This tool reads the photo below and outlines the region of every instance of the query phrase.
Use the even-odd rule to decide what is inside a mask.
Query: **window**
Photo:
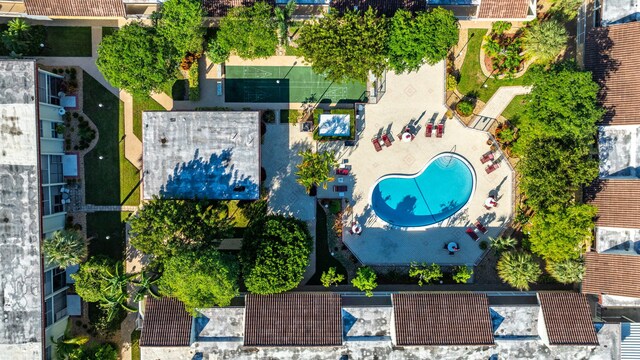
[[[59,213],[64,211],[64,206],[62,203],[62,192],[61,194],[62,185],[55,186],[45,186],[41,189],[43,190],[42,207],[44,216]]]
[[[45,300],[46,314],[46,327],[48,327],[67,316],[67,296],[65,290]]]
[[[52,360],[52,346],[50,345],[45,348],[45,360]]]
[[[66,270],[64,269],[56,268],[52,270],[52,274],[53,292],[55,292],[65,287],[66,287]]]
[[[46,313],[46,325],[47,327],[53,324],[53,298],[50,298],[45,301]]]
[[[50,188],[48,187],[43,187],[42,202],[42,206],[44,216],[52,214],[51,213],[50,200]]]
[[[41,180],[43,185],[54,184],[59,184],[64,182],[63,175],[62,155],[41,155]]]

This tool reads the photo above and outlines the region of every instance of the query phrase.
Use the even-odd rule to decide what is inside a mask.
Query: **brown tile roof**
[[[125,8],[122,0],[24,0],[27,14],[31,15],[46,16],[73,17],[125,17]]]
[[[271,295],[247,295],[245,302],[245,322],[244,345],[250,346],[342,346],[342,329],[341,298],[339,294],[311,293],[286,293]]]
[[[485,19],[522,19],[526,18],[528,14],[529,4],[529,0],[481,0],[478,14],[478,18]]]
[[[353,10],[356,6],[358,10],[365,11],[369,8],[373,8],[382,14],[392,16],[397,10],[402,9],[413,11],[426,10],[426,1],[422,0],[333,0],[331,3],[331,7],[341,12]]]
[[[156,299],[148,296],[145,302],[144,322],[140,342],[140,346],[189,346],[192,326],[192,316],[186,311],[183,303],[176,299],[172,298],[166,298]]]
[[[588,294],[605,294],[640,298],[640,284],[634,274],[640,274],[640,256],[633,255],[607,254],[589,252],[585,254],[585,267],[586,269],[582,284],[582,292]]]
[[[559,293],[539,292],[538,296],[543,315],[544,323],[549,341],[550,345],[598,345],[598,340],[592,320],[591,313],[585,295],[577,293]]]
[[[493,331],[487,296],[483,294],[394,294],[392,299],[393,303],[396,338],[396,345],[408,345],[490,345],[494,343]]]
[[[275,5],[275,0],[202,0],[202,5],[204,10],[208,16],[213,17],[224,17],[228,13],[229,9],[236,7],[245,6],[251,6],[255,3],[259,1],[267,2],[272,5]]]
[[[593,72],[593,77],[601,86],[600,100],[607,110],[604,120],[607,124],[615,125],[640,124],[640,72],[637,67],[640,62],[640,53],[638,49],[638,39],[640,39],[640,21],[610,26],[595,28],[588,33],[585,48],[585,68]]]
[[[596,226],[601,226],[631,228],[640,228],[640,180],[614,179],[609,179],[605,180],[598,180],[592,186],[585,189],[585,200],[598,208],[598,216],[596,222]]]

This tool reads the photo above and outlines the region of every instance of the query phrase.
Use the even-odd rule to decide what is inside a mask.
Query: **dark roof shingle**
[[[348,10],[353,10],[356,8],[361,11],[365,11],[369,8],[372,8],[382,14],[392,16],[397,10],[402,9],[413,11],[425,10],[427,1],[413,0],[333,0],[330,6],[340,12],[344,12]]]
[[[489,345],[494,344],[493,331],[487,296],[483,294],[394,294],[393,298],[395,333],[396,331],[396,344],[400,346],[407,345]]]
[[[122,0],[24,0],[27,14],[40,16],[81,17],[126,17],[125,8]]]
[[[640,61],[640,53],[638,49],[638,39],[640,39],[640,22],[629,23],[595,28],[588,33],[585,46],[585,69],[592,71],[594,79],[601,85],[600,100],[602,104],[607,110],[604,120],[604,124],[617,125],[639,125],[640,121],[640,73],[637,68]]]
[[[483,19],[523,19],[527,17],[529,8],[529,0],[482,0],[479,7],[478,18]]]
[[[640,193],[640,180],[624,179],[609,179],[607,180],[598,180],[591,186],[585,189],[585,200],[598,208],[598,216],[596,222],[597,226],[619,227],[626,228],[640,228]]]
[[[192,326],[192,316],[186,311],[183,303],[176,299],[172,298],[166,298],[156,299],[148,296],[145,302],[144,325],[142,331],[140,342],[140,346],[189,346]]]
[[[271,295],[247,295],[245,302],[245,323],[244,346],[342,346],[342,331],[341,298],[339,294],[309,293],[286,293]]]
[[[549,341],[550,345],[598,345],[598,340],[592,320],[591,314],[585,295],[577,293],[559,293],[539,292],[538,296],[543,315],[544,323]]]
[[[582,284],[582,292],[588,294],[605,294],[640,298],[640,284],[634,276],[640,273],[640,256],[633,255],[607,254],[589,252],[585,254],[585,273]]]

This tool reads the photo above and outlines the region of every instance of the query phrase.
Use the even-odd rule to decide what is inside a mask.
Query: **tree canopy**
[[[227,208],[223,203],[210,201],[176,200],[155,198],[150,201],[134,216],[130,218],[131,234],[131,244],[139,250],[146,254],[153,255],[156,259],[161,260],[188,250],[193,250],[217,245],[221,239],[229,235],[232,228],[232,220],[228,217]]]
[[[278,44],[278,36],[276,32],[277,23],[273,19],[273,8],[268,4],[264,2],[258,2],[251,6],[244,6],[231,8],[228,13],[220,22],[219,30],[214,41],[213,48],[217,57],[217,62],[223,62],[221,54],[233,52],[242,58],[247,59],[266,58],[274,55]]]
[[[308,193],[312,187],[321,184],[326,190],[327,186],[327,182],[334,181],[330,174],[337,165],[337,163],[334,152],[313,152],[309,149],[299,152],[298,155],[302,158],[302,162],[297,165],[298,170],[296,173],[298,183],[305,187]]]
[[[61,268],[65,268],[69,266],[80,264],[88,255],[88,248],[87,241],[79,231],[73,230],[63,230],[59,231],[55,231],[52,236],[43,240],[43,253],[48,264],[56,264]]]
[[[503,281],[520,290],[529,290],[530,286],[530,283],[535,283],[542,273],[542,271],[538,264],[528,252],[509,251],[503,254],[498,261],[497,266],[498,274]]]
[[[134,22],[119,29],[111,35],[104,37],[98,49],[98,57],[96,65],[105,78],[112,86],[126,90],[134,94],[147,94],[160,88],[175,77],[179,56],[176,56],[176,50],[163,37],[159,36],[154,28],[144,26],[140,23]]]
[[[554,60],[565,47],[568,41],[568,36],[563,24],[555,20],[540,21],[528,28],[524,37],[524,45],[526,52],[537,59],[540,63],[546,63]]]
[[[353,286],[364,292],[367,297],[373,296],[373,291],[377,286],[377,274],[368,266],[358,268],[356,275],[351,281]]]
[[[228,306],[233,298],[239,294],[237,281],[239,274],[239,267],[234,256],[221,253],[214,249],[209,249],[200,251],[188,251],[169,258],[164,264],[164,272],[161,278],[159,286],[162,292],[175,297],[184,303],[188,311],[194,312],[196,308],[204,308],[216,306]]]
[[[201,21],[205,15],[200,0],[165,0],[155,16],[157,22],[156,26],[158,34],[162,37],[175,48],[178,55],[183,56],[188,53],[201,53],[203,49],[203,43],[205,30]]]
[[[425,62],[432,65],[446,58],[449,49],[458,42],[459,31],[458,22],[451,11],[439,7],[429,11],[417,13],[414,18],[411,12],[404,10],[400,10],[396,12],[390,22],[389,38],[388,45],[389,67],[397,72],[414,71],[420,68]]]
[[[380,76],[386,67],[387,21],[384,16],[378,17],[374,9],[370,8],[365,12],[348,11],[342,16],[337,12],[330,12],[316,22],[302,27],[299,33],[298,47],[306,62],[310,63],[314,71],[319,74],[325,74],[328,80],[339,82],[350,80],[367,81],[370,72],[376,75]]]
[[[570,260],[559,262],[547,262],[546,268],[550,275],[559,282],[565,284],[577,283],[581,282],[583,277],[584,271],[584,264],[581,259],[579,260]]]
[[[578,260],[583,253],[590,247],[593,235],[594,225],[593,219],[598,211],[594,206],[582,204],[565,207],[553,207],[547,211],[537,211],[530,220],[528,231],[532,251],[548,261],[555,262],[561,262],[569,260]]]
[[[43,49],[41,45],[45,43],[46,34],[43,26],[32,26],[27,23],[21,18],[16,18],[11,20],[7,23],[7,27],[2,33],[0,37],[3,45],[11,57],[20,57],[24,55],[38,55]]]
[[[262,219],[251,223],[245,232],[240,255],[245,285],[250,292],[258,294],[270,294],[283,292],[295,288],[300,282],[309,263],[309,257],[313,247],[313,241],[305,223],[297,219],[280,215],[268,215]]]

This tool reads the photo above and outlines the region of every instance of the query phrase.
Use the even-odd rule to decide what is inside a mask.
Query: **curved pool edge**
[[[390,227],[394,229],[401,229],[407,231],[419,231],[438,226],[445,221],[465,210],[475,194],[477,179],[475,169],[467,159],[458,153],[448,152],[442,152],[433,157],[418,171],[412,174],[386,174],[378,178],[371,187],[368,196],[368,202],[376,219],[385,224],[385,227]],[[390,177],[401,178],[410,178],[415,177],[426,170],[433,161],[445,156],[451,156],[456,158],[466,165],[470,172],[472,177],[472,185],[471,192],[468,199],[460,208],[460,209],[445,219],[435,223],[428,225],[412,227],[400,226],[394,225],[390,223],[378,216],[373,206],[372,197],[373,199],[373,192],[377,185],[383,180]]]

